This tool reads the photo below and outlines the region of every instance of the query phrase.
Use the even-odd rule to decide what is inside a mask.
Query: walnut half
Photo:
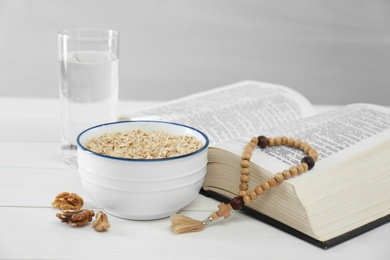
[[[58,208],[62,210],[75,210],[79,209],[83,206],[84,202],[82,198],[78,195],[74,193],[64,192],[62,192],[57,195],[52,203],[52,207]]]
[[[107,215],[101,211],[99,211],[96,215],[95,220],[93,224],[93,228],[94,227],[96,231],[101,232],[106,230],[110,227],[110,223],[109,223]]]
[[[62,213],[57,213],[56,215],[61,221],[76,227],[77,226],[81,226],[87,224],[87,223],[92,221],[93,216],[95,215],[93,210],[63,210]]]

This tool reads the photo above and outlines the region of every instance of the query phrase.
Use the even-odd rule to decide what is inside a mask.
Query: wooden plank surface
[[[1,124],[12,115],[13,121],[7,121],[14,127],[9,127],[0,135],[0,218],[2,225],[0,232],[0,259],[177,259],[239,259],[243,257],[250,259],[350,259],[389,259],[390,251],[388,244],[390,237],[390,225],[388,224],[326,251],[313,246],[292,236],[252,218],[241,212],[235,212],[229,220],[216,222],[199,233],[175,235],[170,231],[170,218],[152,221],[134,221],[108,216],[112,226],[106,233],[98,233],[89,225],[79,228],[73,228],[60,222],[54,215],[59,211],[51,207],[51,202],[56,194],[63,191],[78,192],[85,200],[85,207],[99,210],[84,193],[76,170],[63,163],[59,156],[59,142],[49,141],[36,131],[42,131],[54,136],[50,131],[57,131],[57,129],[31,128],[30,140],[16,141],[12,129],[19,127],[18,118],[25,119],[26,113],[31,113],[24,109],[7,111],[7,106],[23,101],[34,106],[35,119],[39,121],[46,116],[39,111],[52,111],[57,103],[57,99],[31,99],[27,100],[0,98],[0,120]],[[193,203],[183,209],[182,214],[201,220],[205,218],[216,209],[218,201],[199,195]],[[120,106],[127,113],[132,108],[151,104],[151,102],[121,102]],[[56,117],[54,112],[52,118]]]

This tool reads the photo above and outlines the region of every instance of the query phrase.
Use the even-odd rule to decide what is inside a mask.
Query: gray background
[[[120,99],[155,100],[167,100],[247,79],[271,82],[289,86],[304,94],[314,104],[345,104],[355,102],[367,102],[390,105],[390,1],[384,0],[157,0],[34,0],[0,0],[0,96],[58,97],[57,31],[62,28],[79,27],[100,27],[118,30],[121,34],[120,69]]]

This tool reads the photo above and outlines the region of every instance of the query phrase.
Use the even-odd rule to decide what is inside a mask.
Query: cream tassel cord
[[[214,221],[222,217],[226,219],[230,217],[232,210],[242,210],[244,206],[249,204],[260,196],[266,191],[284,181],[290,178],[303,173],[313,168],[318,157],[318,152],[308,144],[299,140],[295,140],[291,138],[283,137],[268,138],[264,136],[260,136],[256,137],[254,136],[244,149],[241,159],[241,175],[238,196],[232,199],[228,204],[222,203],[218,206],[218,210],[212,213],[209,217],[202,221],[197,220],[181,215],[176,214],[171,217],[171,224],[172,231],[177,234],[202,231],[205,227]],[[289,169],[277,173],[267,181],[265,181],[256,186],[254,190],[248,191],[248,186],[250,170],[249,169],[250,161],[254,148],[258,146],[263,149],[266,147],[279,146],[284,145],[302,150],[306,155],[297,166],[290,167]]]

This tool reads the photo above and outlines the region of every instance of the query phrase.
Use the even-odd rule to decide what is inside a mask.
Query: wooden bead
[[[274,138],[268,138],[268,146],[270,147],[275,146],[275,142]]]
[[[302,167],[304,168],[304,172],[306,172],[308,170],[308,166],[307,163],[301,163]]]
[[[315,160],[314,158],[310,156],[305,156],[307,157],[302,158],[301,162],[304,163],[306,163],[308,167],[308,171],[309,170],[313,168],[315,164]]]
[[[263,149],[266,148],[269,144],[269,139],[267,137],[263,136],[258,136],[258,146]]]
[[[262,187],[260,186],[262,185],[259,185],[255,187],[255,190],[256,194],[261,195],[265,192],[264,191]]]
[[[240,177],[240,181],[243,183],[248,183],[249,181],[249,176],[247,175],[241,175]]]
[[[249,175],[250,173],[250,168],[242,168],[241,170],[241,174],[244,175]]]
[[[293,147],[294,145],[294,141],[295,143],[294,139],[290,138],[288,138],[287,144],[289,147]]]
[[[269,185],[272,186],[276,186],[278,183],[275,178],[270,178],[268,181]]]
[[[284,181],[284,177],[282,173],[280,172],[279,172],[275,174],[274,177],[278,183],[280,183]]]
[[[304,173],[304,169],[302,165],[300,164],[296,166],[298,173],[299,174],[300,174]]]
[[[240,164],[242,168],[248,168],[250,164],[251,163],[247,160],[241,160],[241,163]]]
[[[299,149],[303,151],[304,151],[304,150],[307,146],[308,144],[304,142],[302,142]]]
[[[251,154],[244,152],[241,158],[242,160],[246,160],[250,161],[251,155]]]
[[[258,143],[258,137],[252,137],[251,140],[251,142],[255,143],[256,146]]]
[[[249,194],[249,196],[251,200],[255,200],[258,196],[255,191],[250,191]]]
[[[281,145],[286,145],[287,143],[288,138],[286,136],[282,136],[281,139]]]
[[[245,151],[251,154],[252,154],[252,153],[254,149],[254,147],[249,143],[245,146],[244,151]]]
[[[300,149],[300,146],[302,142],[300,139],[296,139],[298,140],[295,140],[294,147],[298,149]]]
[[[280,146],[281,144],[281,138],[280,137],[276,137],[274,138],[275,142],[275,146]]]
[[[296,167],[297,166],[293,166],[289,168],[289,172],[290,171],[292,177],[295,177],[298,173],[298,171]]]
[[[250,155],[251,157],[254,149],[250,148],[245,148],[243,152],[244,153],[246,153]]]
[[[244,203],[242,197],[236,197],[232,199],[229,204],[231,205],[234,210],[242,210],[244,207]]]
[[[268,182],[265,181],[261,183],[261,186],[264,191],[265,191],[270,189],[270,186]]]
[[[318,153],[313,147],[308,153],[308,155],[312,157],[316,160],[318,160]]]
[[[257,145],[253,142],[249,142],[248,141],[247,146],[252,148],[253,150],[256,146]]]
[[[248,195],[244,195],[243,197],[243,201],[245,205],[247,205],[251,203],[251,200],[249,196]]]
[[[291,174],[289,170],[284,170],[282,173],[284,177],[285,180],[288,180],[291,176]]]
[[[241,198],[242,197],[246,195],[247,195],[247,191],[241,190],[240,190],[238,194]]]
[[[308,152],[313,148],[309,145],[308,145],[304,148],[303,152],[306,154],[308,154]]]
[[[241,190],[247,191],[248,189],[248,184],[246,183],[240,183],[239,188]]]

